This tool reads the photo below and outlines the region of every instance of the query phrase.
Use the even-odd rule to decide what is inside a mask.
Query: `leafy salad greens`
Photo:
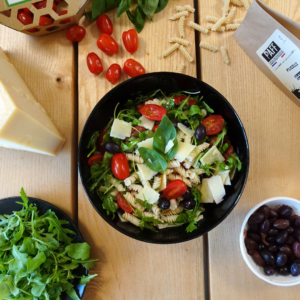
[[[98,274],[78,277],[72,273],[80,266],[88,269],[95,267],[96,259],[90,259],[90,246],[86,243],[72,243],[73,239],[69,235],[75,235],[76,233],[64,227],[68,222],[63,220],[59,220],[54,212],[48,210],[45,214],[40,216],[36,206],[27,203],[29,201],[23,188],[22,187],[21,192],[22,202],[16,202],[23,206],[22,210],[14,212],[10,215],[0,215],[0,300],[18,299],[21,300],[59,300],[62,293],[66,292],[71,298],[80,300],[74,288],[73,282],[75,278],[80,278],[80,285],[85,285]]]

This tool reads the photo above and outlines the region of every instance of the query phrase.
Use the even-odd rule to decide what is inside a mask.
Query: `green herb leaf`
[[[146,16],[151,20],[152,20],[152,17],[156,10],[159,2],[159,0],[138,0],[138,4],[143,11]]]
[[[134,23],[137,31],[139,34],[143,29],[145,25],[145,20],[146,16],[140,6],[138,5],[135,10],[135,19]]]
[[[33,272],[35,270],[42,264],[46,261],[46,257],[44,253],[45,252],[39,252],[35,257],[31,259],[30,256],[27,260],[27,274],[29,274]]]
[[[114,202],[114,198],[115,199],[117,198],[109,194],[107,194],[106,196],[105,194],[102,205],[104,209],[106,209],[108,216],[110,212],[111,213],[113,214],[113,220],[114,218],[114,214],[117,210],[116,206]]]
[[[87,157],[89,157],[95,152],[97,148],[97,144],[100,136],[100,133],[99,132],[95,132],[91,137],[87,146],[87,149],[92,149],[88,155]]]
[[[93,278],[99,275],[97,274],[93,274],[95,275],[82,276],[80,280],[80,284],[79,282],[80,285],[85,285]]]
[[[189,114],[190,116],[197,115],[195,114],[199,114],[202,119],[203,115],[199,106],[197,105],[193,105],[190,107]]]
[[[169,0],[159,0],[158,3],[158,5],[155,11],[155,13],[158,13],[162,11],[167,5]]]
[[[117,18],[118,18],[124,13],[130,9],[131,5],[131,0],[121,0],[121,1],[118,8],[117,13]]]
[[[147,166],[152,170],[156,172],[158,172],[165,171],[167,167],[167,163],[161,155],[155,151],[144,147],[140,147],[139,150],[139,152],[141,156],[144,160]]]
[[[71,297],[72,299],[77,300],[81,300],[78,296],[75,290],[73,288],[71,289],[66,290],[67,295]]]
[[[6,283],[2,282],[0,284],[0,300],[2,300],[6,298],[9,294],[10,290]]]
[[[135,18],[133,14],[132,14],[130,10],[127,10],[126,13],[128,17],[128,18],[131,22],[131,23],[135,25]]]
[[[90,247],[87,243],[83,242],[85,243],[75,243],[68,246],[65,249],[69,257],[76,259],[80,259],[85,260],[90,257]]]
[[[212,113],[214,113],[214,110],[207,105],[206,102],[203,101],[202,103],[204,104],[205,108],[207,111],[207,112]]]
[[[28,204],[29,200],[22,186],[21,191],[22,192],[20,192],[22,200],[23,200],[23,204],[26,209],[28,208]]]
[[[105,5],[105,1],[103,0],[93,0],[91,9],[92,11],[92,19],[95,20],[99,16],[104,13],[105,13],[106,10]]]
[[[45,284],[41,285],[37,284],[33,284],[33,286],[31,290],[32,295],[36,297],[40,297],[44,291],[46,286]]]

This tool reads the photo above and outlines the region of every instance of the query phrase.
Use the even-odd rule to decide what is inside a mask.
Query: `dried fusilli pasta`
[[[177,43],[176,43],[173,45],[165,51],[162,53],[162,57],[164,57],[164,58],[168,56],[174,51],[179,48],[180,45]]]
[[[220,26],[220,27],[215,30],[219,32],[224,32],[225,30],[225,26]],[[206,28],[209,30],[211,30],[213,26],[213,24],[210,24],[208,23]]]
[[[126,156],[129,161],[133,161],[137,163],[143,164],[144,162],[143,158],[141,156],[132,154],[130,153],[126,153]]]
[[[118,194],[118,191],[115,189],[111,191],[110,194],[110,195],[115,196]]]
[[[149,181],[144,179],[140,172],[137,172],[139,176],[141,182],[144,187],[147,186],[151,187],[150,183],[149,182]]]
[[[138,175],[137,173],[133,173],[133,174],[129,176],[129,177],[124,180],[124,184],[127,186],[131,185],[132,184],[138,179]]]
[[[241,25],[237,23],[234,24],[229,24],[225,26],[225,30],[228,30],[226,31],[231,30],[235,30]]]
[[[225,23],[227,19],[227,17],[223,16],[225,17],[221,17],[213,26],[211,30],[213,31],[217,31],[217,29]]]
[[[115,187],[119,192],[124,191],[125,191],[125,189],[121,183],[117,184],[116,183]],[[109,182],[112,186],[117,180],[115,178],[111,178],[109,181]]]
[[[206,17],[206,21],[208,22],[215,23],[219,20],[219,17],[211,16],[207,15]]]
[[[184,47],[185,46],[180,46],[179,49],[184,56],[189,62],[193,62],[194,59],[193,58]]]
[[[144,188],[140,185],[136,184],[132,184],[128,186],[129,191],[130,190],[133,190],[139,192],[140,193],[143,189]]]
[[[194,169],[196,174],[198,175],[205,174],[205,171],[203,169],[199,168],[196,168]]]
[[[161,184],[161,180],[162,180],[160,176],[156,176],[155,175],[153,184],[152,189],[156,190],[160,188]]]
[[[174,169],[179,175],[180,175],[184,177],[187,177],[186,171],[185,168],[184,168],[181,166]]]
[[[159,172],[161,173],[159,174],[164,174],[168,175],[174,172],[174,170],[172,169],[167,168],[166,171]],[[180,163],[179,164],[180,166]]]
[[[182,45],[187,46],[189,45],[189,41],[186,40],[178,37],[174,37],[168,40],[170,41],[168,42],[173,43],[178,43]]]
[[[205,34],[208,34],[208,29],[194,22],[190,21],[189,24],[190,27]]]
[[[152,210],[155,215],[159,215],[160,213],[160,209],[157,204],[158,203],[154,203],[152,207]]]
[[[174,159],[174,160],[169,161],[167,165],[167,168],[171,168],[180,167],[180,162]]]
[[[124,196],[124,197],[130,205],[136,208],[141,211],[144,211],[145,209],[145,207],[141,205],[141,204],[137,202],[138,203],[134,203],[138,200],[130,193],[128,191]]]
[[[167,176],[167,179],[171,181],[178,179],[179,179],[185,182],[187,186],[192,187],[192,185],[191,181],[179,175],[177,175],[171,174]]]
[[[178,206],[176,199],[171,199],[170,202],[170,208],[168,209],[172,210],[175,210]]]
[[[169,18],[171,20],[176,20],[182,17],[186,17],[188,15],[188,11],[182,11],[180,12],[179,12]]]
[[[176,6],[176,11],[180,12],[185,11],[187,10],[182,6]]]
[[[194,13],[195,11],[195,9],[190,5],[184,5],[183,8],[188,11]]]
[[[205,42],[200,42],[199,46],[202,48],[209,50],[213,52],[215,52],[219,49],[217,47]]]
[[[123,218],[131,223],[136,226],[139,227],[140,219],[137,218],[131,214],[125,212],[122,216],[122,218]]]
[[[190,144],[192,139],[193,138],[187,135],[186,134],[183,138],[183,139],[185,143],[189,143]]]
[[[166,222],[170,223],[174,223],[176,220],[178,216],[179,215],[164,216],[162,214],[161,219],[164,220]]]
[[[200,153],[209,147],[209,144],[205,142],[199,145],[187,156],[186,160],[190,162],[195,162],[196,159]]]
[[[177,215],[179,214],[184,210],[182,206],[178,206],[175,210],[171,210],[169,209],[163,212],[162,214],[165,216]]]
[[[249,4],[248,0],[240,0],[247,11],[249,8]]]
[[[236,10],[236,7],[231,7],[231,8],[225,22],[227,25],[232,20]]]
[[[200,182],[200,180],[198,176],[197,175],[194,170],[189,170],[185,173],[187,173],[187,177],[189,177],[191,182],[195,185],[198,185]]]
[[[183,73],[183,71],[185,66],[183,63],[179,65],[176,70],[176,73]]]
[[[185,21],[185,17],[181,17],[178,24],[178,29],[180,38],[184,38],[185,36],[184,25]]]
[[[229,11],[230,0],[225,0],[224,3],[223,12],[223,16],[227,16]]]
[[[243,6],[243,2],[242,4],[241,0],[231,0],[230,2],[234,5],[239,6]]]
[[[225,46],[221,46],[220,48],[222,56],[223,59],[226,64],[229,64],[230,60],[229,59],[227,50]]]
[[[241,19],[236,19],[235,18],[234,23],[241,24],[243,22],[244,18],[239,18]]]

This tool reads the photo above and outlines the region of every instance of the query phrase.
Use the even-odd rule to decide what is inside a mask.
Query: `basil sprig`
[[[176,130],[173,124],[166,115],[163,118],[154,135],[153,142],[153,150],[143,147],[139,148],[139,152],[148,167],[152,170],[158,172],[165,171],[167,167],[167,162],[171,160],[176,154],[178,150],[178,141],[176,137]],[[172,140],[174,144],[172,148],[166,153],[165,152],[166,145]]]

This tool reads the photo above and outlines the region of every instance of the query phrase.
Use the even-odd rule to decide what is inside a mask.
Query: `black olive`
[[[286,230],[282,230],[284,231],[280,231],[277,235],[276,238],[276,242],[279,244],[285,244],[287,240],[289,235],[288,234]]]
[[[163,209],[168,209],[170,206],[170,200],[164,197],[163,197],[159,199],[158,203],[158,207],[162,208]]]
[[[264,220],[262,224],[260,226],[260,231],[263,233],[267,234],[269,231],[271,227],[270,223],[268,219],[267,219],[265,220]]]
[[[290,274],[289,270],[287,266],[282,266],[284,267],[279,267],[278,269],[278,273],[281,275],[286,276]]]
[[[260,253],[265,262],[268,264],[274,265],[276,260],[274,255],[270,252],[267,250],[261,250]]]
[[[105,150],[110,153],[114,154],[122,152],[121,151],[121,149],[119,145],[113,142],[108,142],[103,145]]]
[[[266,249],[266,245],[264,243],[260,243],[258,246],[258,249],[261,250],[262,250]]]
[[[190,125],[188,121],[189,120],[183,120],[182,123],[184,125],[187,127],[190,127]]]
[[[268,219],[270,212],[270,208],[266,205],[261,206],[258,210],[258,212],[260,212],[264,214],[266,220],[267,219]]]
[[[176,120],[174,119],[172,119],[170,120],[175,128],[176,130],[178,128],[178,124]]]
[[[291,207],[284,205],[282,205],[278,210],[279,217],[286,219],[290,218],[293,212],[293,209]]]
[[[300,228],[300,218],[295,218],[292,222],[294,227],[299,228]]]
[[[250,216],[248,220],[248,224],[259,224],[263,222],[264,218],[264,214],[260,212],[256,212],[254,213]]]
[[[247,237],[254,239],[257,243],[260,243],[262,240],[261,234],[253,231],[248,231],[247,233]]]
[[[296,276],[300,275],[300,266],[299,264],[294,262],[291,266],[290,268],[290,272],[292,276]]]
[[[194,209],[196,205],[196,201],[192,198],[191,198],[187,200],[184,200],[181,202],[183,207],[188,210],[190,210]]]
[[[268,265],[264,267],[264,271],[265,275],[270,276],[275,274],[276,270],[273,266]]]
[[[280,251],[277,255],[276,261],[276,265],[279,266],[284,266],[286,264],[287,260],[287,255],[281,252]]]
[[[194,197],[191,192],[189,188],[188,188],[186,192],[182,195],[183,199],[186,200],[193,199]]]
[[[199,141],[203,140],[206,136],[206,128],[203,124],[199,124],[201,125],[198,125],[195,131],[195,138]]]

